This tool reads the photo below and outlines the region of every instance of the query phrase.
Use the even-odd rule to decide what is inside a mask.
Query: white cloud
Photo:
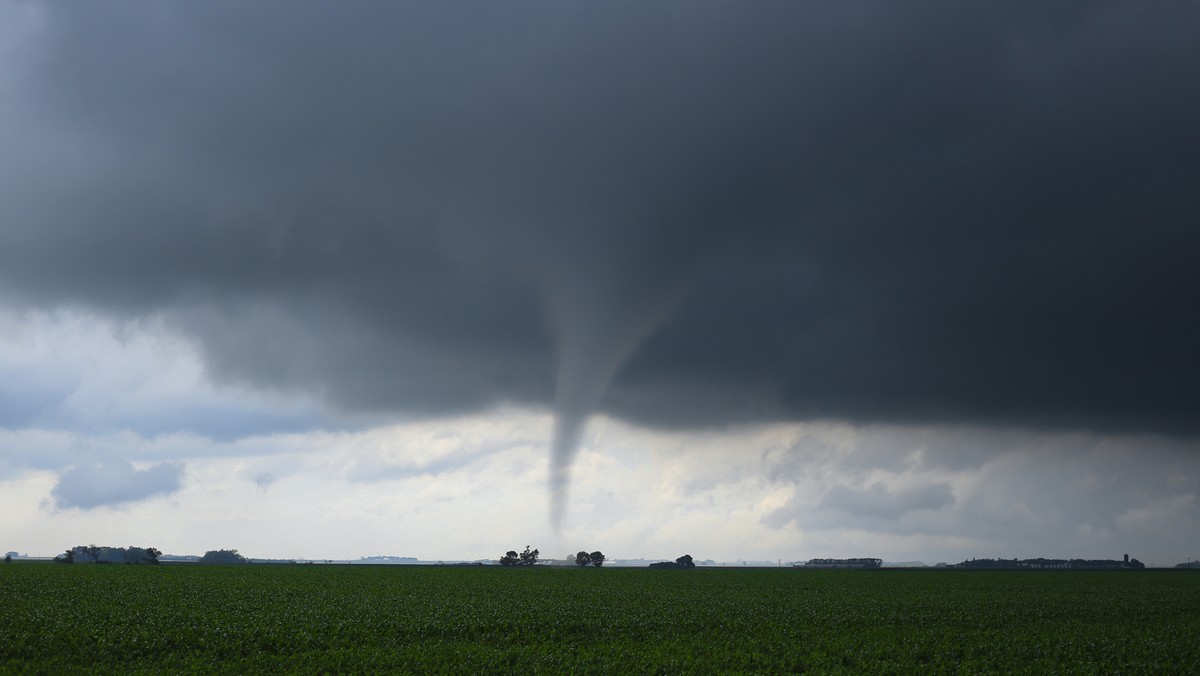
[[[120,322],[74,311],[0,311],[0,428],[17,429],[39,428],[95,434],[129,431],[145,436],[184,433],[223,439],[280,431],[308,429],[333,422],[313,401],[299,397],[262,393],[231,385],[216,386],[209,381],[197,347],[154,318]]]

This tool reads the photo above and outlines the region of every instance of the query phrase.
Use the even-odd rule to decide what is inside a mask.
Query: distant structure
[[[831,558],[814,558],[803,564],[795,564],[794,567],[809,568],[842,568],[875,569],[882,567],[882,559],[876,558],[847,558],[843,559]]]
[[[416,557],[401,557],[384,555],[378,556],[364,556],[351,563],[366,564],[379,564],[402,565],[417,565],[419,562]]]

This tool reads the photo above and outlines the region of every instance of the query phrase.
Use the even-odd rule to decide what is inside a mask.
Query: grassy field
[[[692,570],[318,566],[86,565],[0,564],[0,671],[112,670],[485,671],[664,673],[729,671],[912,672],[1003,672],[1200,673],[1200,575],[1187,572],[1074,572],[834,571],[710,569]]]

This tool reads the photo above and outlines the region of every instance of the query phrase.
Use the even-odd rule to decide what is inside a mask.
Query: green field
[[[730,671],[953,672],[1200,672],[1200,573],[1163,571],[1127,572],[810,571],[786,569],[702,569],[692,570],[323,566],[59,565],[22,562],[0,566],[0,671],[118,670],[485,671],[660,673]]]

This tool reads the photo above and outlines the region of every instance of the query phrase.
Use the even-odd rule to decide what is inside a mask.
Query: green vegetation
[[[239,565],[74,566],[22,563],[0,567],[0,671],[228,670],[349,671],[482,671],[486,669],[625,673],[741,671],[944,672],[1200,672],[1200,576],[1189,571],[1038,571],[1026,572],[695,569],[689,572],[583,567],[419,567]]]

